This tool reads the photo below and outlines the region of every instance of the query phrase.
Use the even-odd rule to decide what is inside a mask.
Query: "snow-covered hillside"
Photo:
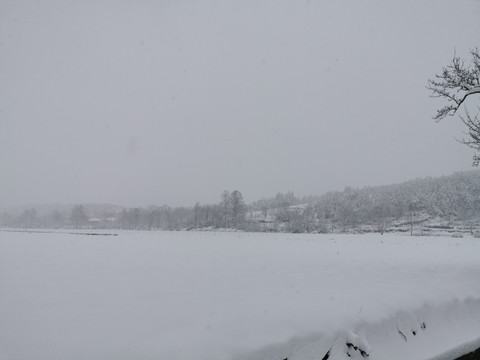
[[[89,236],[61,233],[32,233],[0,232],[0,360],[125,359],[214,360],[218,359],[306,360],[335,359],[447,359],[480,347],[480,240],[471,238],[462,239],[389,235],[319,235],[171,232],[120,232],[118,236]]]

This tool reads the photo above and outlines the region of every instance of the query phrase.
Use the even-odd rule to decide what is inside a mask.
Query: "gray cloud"
[[[478,1],[289,1],[126,2],[0,1],[0,161],[2,169],[0,202],[11,205],[41,202],[110,202],[128,205],[168,204],[177,205],[217,202],[223,189],[240,189],[248,201],[291,189],[299,194],[317,194],[347,186],[362,186],[397,182],[416,177],[445,174],[470,168],[471,152],[452,138],[463,136],[459,119],[448,119],[436,125],[430,118],[439,103],[429,98],[425,82],[453,57],[454,48],[458,55],[466,56],[469,48],[477,45],[480,30]]]

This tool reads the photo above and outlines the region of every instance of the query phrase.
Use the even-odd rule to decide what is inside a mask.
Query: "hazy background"
[[[430,98],[425,85],[455,54],[467,58],[469,48],[480,45],[480,2],[471,0],[371,1],[94,1],[0,1],[0,203],[4,206],[41,203],[110,202],[134,207],[152,204],[188,205],[219,202],[221,191],[239,189],[247,201],[292,190],[298,195],[319,194],[330,190],[398,182],[417,177],[444,175],[471,168],[472,151],[453,139],[462,137],[463,128],[458,118],[449,118],[437,124],[430,118],[442,102]]]

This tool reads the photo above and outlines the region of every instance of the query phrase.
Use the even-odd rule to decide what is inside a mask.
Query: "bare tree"
[[[83,227],[87,224],[88,220],[88,216],[86,215],[84,207],[81,205],[75,205],[72,209],[70,219],[72,223],[75,228],[79,228]]]
[[[242,194],[237,190],[236,190],[231,193],[230,197],[232,213],[233,227],[237,228],[240,222],[243,218],[245,214],[246,206],[244,202]]]
[[[439,121],[449,115],[454,115],[458,109],[465,101],[468,97],[474,94],[480,94],[480,53],[478,47],[470,51],[472,58],[472,66],[465,65],[465,61],[454,55],[452,62],[447,66],[443,68],[440,75],[436,74],[434,79],[429,79],[427,88],[432,91],[432,96],[442,98],[447,100],[447,105],[438,110],[436,115],[433,118]]]
[[[196,202],[196,203],[193,210],[194,210],[194,228],[197,228],[199,223],[200,214],[201,210],[201,206],[200,206],[199,202]]]
[[[479,119],[480,111],[480,105],[477,108],[477,114],[473,118],[467,110],[465,110],[465,117],[460,116],[462,121],[466,126],[468,130],[464,133],[467,137],[461,140],[460,142],[472,148],[475,152],[473,156],[473,165],[478,166],[480,162],[480,155],[477,154],[480,153],[480,117]]]
[[[35,208],[31,208],[24,211],[18,218],[17,222],[20,227],[27,228],[31,228],[38,227],[40,224],[37,211]]]
[[[454,55],[451,63],[442,69],[441,74],[437,74],[434,79],[429,79],[427,88],[432,92],[431,97],[438,97],[447,101],[446,105],[439,109],[433,117],[435,120],[439,121],[446,117],[455,115],[460,107],[471,95],[480,94],[480,52],[478,48],[470,49],[471,59],[471,64],[467,65],[463,59]],[[465,116],[460,118],[467,127],[466,138],[460,141],[476,151],[480,151],[480,121],[479,117],[480,111],[480,106],[477,106],[477,116],[472,117],[466,109]],[[475,167],[480,163],[480,157],[476,152],[473,158]]]
[[[45,217],[45,224],[49,227],[56,228],[60,228],[64,226],[64,224],[65,220],[63,215],[57,210],[53,210],[50,214]]]
[[[224,224],[225,228],[228,228],[228,216],[231,200],[230,193],[226,190],[222,193],[221,198],[221,205],[223,209],[224,220]]]

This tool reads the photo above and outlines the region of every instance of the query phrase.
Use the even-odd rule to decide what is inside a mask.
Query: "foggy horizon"
[[[476,1],[440,1],[330,2],[324,1],[208,2],[65,2],[52,0],[43,2],[0,2],[0,162],[3,174],[0,187],[0,207],[42,204],[114,204],[128,207],[153,205],[188,206],[219,203],[222,190],[240,190],[247,203],[292,191],[299,197],[323,194],[330,191],[399,183],[417,178],[436,177],[472,169],[472,150],[454,140],[463,138],[464,127],[457,115],[437,123],[431,118],[443,101],[430,98],[426,85],[455,55],[467,59],[470,49],[478,45],[480,3]]]
[[[50,202],[40,203],[29,203],[9,205],[8,204],[0,206],[0,209],[22,209],[40,207],[46,206],[54,208],[61,207],[72,207],[78,205],[108,205],[117,206],[125,208],[146,208],[150,206],[155,206],[159,207],[164,206],[174,207],[193,208],[197,202],[200,205],[214,205],[221,202],[221,192],[226,191],[230,192],[237,190],[241,193],[245,200],[245,204],[251,204],[259,200],[275,198],[278,193],[285,195],[292,192],[296,198],[301,199],[311,197],[319,197],[331,192],[342,192],[349,188],[357,190],[362,190],[368,188],[373,188],[385,186],[393,186],[411,181],[428,179],[429,178],[438,178],[447,177],[455,174],[459,174],[471,172],[478,172],[479,170],[474,168],[472,169],[463,171],[459,171],[449,174],[444,174],[436,176],[417,177],[387,184],[367,185],[362,186],[348,185],[343,186],[342,188],[327,190],[321,193],[302,194],[292,190],[281,191],[252,199],[248,195],[243,193],[241,189],[224,189],[218,192],[218,199],[214,199],[210,202],[202,203],[196,201],[176,204],[160,203],[137,203],[129,204],[110,202],[78,202],[72,203],[64,202],[62,203],[58,202],[48,203]]]

